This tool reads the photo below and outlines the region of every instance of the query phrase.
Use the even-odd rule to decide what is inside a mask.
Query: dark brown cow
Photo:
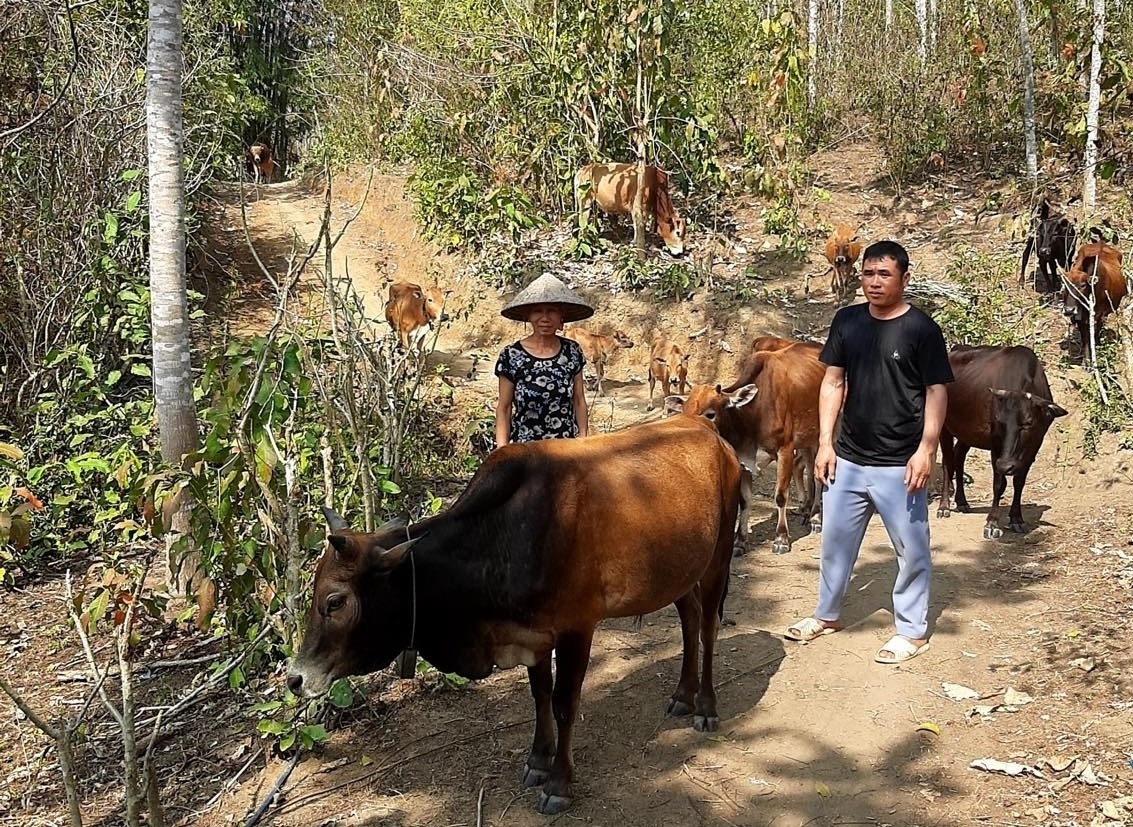
[[[573,770],[572,733],[596,624],[604,618],[640,616],[675,602],[682,625],[683,655],[681,674],[667,714],[692,716],[696,730],[716,730],[718,719],[712,672],[713,650],[727,582],[739,496],[740,467],[734,452],[706,421],[678,416],[584,439],[510,444],[491,453],[451,509],[414,525],[389,523],[373,534],[354,533],[334,512],[328,513],[332,535],[315,572],[314,595],[302,648],[288,671],[288,688],[300,695],[324,693],[336,678],[384,669],[402,649],[417,649],[436,668],[479,680],[498,668],[527,665],[536,710],[534,739],[522,777],[527,786],[543,785],[538,810],[556,814],[571,804]],[[552,651],[558,664],[552,688]]]
[[[836,224],[833,232],[827,239],[824,250],[825,257],[829,263],[831,272],[831,294],[839,298],[845,298],[848,291],[852,287],[856,263],[861,254],[862,246],[854,229],[847,224]]]
[[[1089,354],[1091,313],[1089,304],[1093,304],[1094,343],[1099,340],[1105,317],[1117,310],[1127,293],[1127,283],[1121,267],[1121,254],[1116,248],[1103,242],[1096,242],[1082,246],[1073,266],[1066,274],[1062,293],[1063,313],[1075,326],[1078,331],[1084,354]]]
[[[1076,231],[1073,223],[1061,212],[1052,212],[1050,202],[1045,197],[1036,209],[1032,219],[1032,231],[1025,244],[1022,260],[1019,284],[1024,283],[1031,252],[1036,252],[1036,266],[1033,282],[1034,291],[1044,294],[1058,292],[1061,282],[1059,271],[1067,271],[1075,257]]]
[[[266,183],[272,183],[275,177],[278,166],[272,155],[271,149],[265,144],[256,142],[246,151],[245,160],[246,166],[255,184]]]
[[[638,166],[629,162],[584,165],[575,175],[574,184],[575,199],[579,212],[579,227],[585,227],[589,222],[591,205],[595,204],[606,213],[632,215],[637,192]],[[645,167],[644,194],[644,208],[646,215],[654,218],[657,231],[670,253],[678,255],[682,254],[686,227],[685,220],[677,214],[671,200],[668,173],[652,165]]]
[[[602,384],[605,374],[605,368],[609,361],[619,350],[633,348],[635,344],[624,331],[617,330],[612,334],[596,334],[584,328],[569,328],[563,335],[578,342],[588,363],[594,367],[597,376],[596,387],[596,396],[602,396]]]
[[[967,513],[970,508],[964,492],[964,462],[970,447],[990,451],[993,476],[993,502],[983,530],[985,539],[999,538],[1002,533],[998,520],[999,505],[1009,476],[1013,478],[1014,494],[1009,513],[1009,529],[1017,533],[1024,530],[1021,508],[1021,495],[1030,468],[1054,419],[1067,414],[1066,410],[1055,404],[1041,363],[1033,351],[1025,346],[958,348],[948,355],[956,381],[949,386],[947,415],[940,439],[943,465],[941,498],[938,508],[938,517],[950,517],[950,486],[954,477],[956,509]]]
[[[416,351],[421,351],[425,338],[434,323],[448,321],[447,314],[443,311],[444,297],[438,288],[424,288],[417,284],[406,282],[395,282],[390,285],[389,296],[385,309],[385,316],[393,331],[397,335],[401,350],[409,351],[411,342]]]
[[[672,398],[673,403],[680,402],[683,414],[707,418],[715,424],[722,437],[735,448],[742,463],[753,471],[758,470],[760,450],[776,457],[777,471],[775,502],[778,510],[776,534],[772,547],[774,554],[790,551],[790,539],[787,522],[787,507],[790,484],[794,473],[797,450],[800,461],[812,463],[819,443],[818,395],[825,368],[812,348],[794,346],[778,351],[757,352],[750,360],[748,372],[727,391],[720,386],[697,385],[691,389],[687,399]],[[808,514],[814,530],[821,530],[820,498],[816,498],[812,484],[804,487],[804,514]],[[749,509],[752,501],[751,489],[744,491],[740,521],[740,543],[746,547]]]
[[[678,393],[684,394],[687,383],[687,365],[690,355],[684,353],[677,344],[669,342],[664,336],[658,336],[652,341],[648,370],[649,401],[647,409],[652,411],[655,385],[659,383],[663,397],[671,391],[671,384],[678,384]]]

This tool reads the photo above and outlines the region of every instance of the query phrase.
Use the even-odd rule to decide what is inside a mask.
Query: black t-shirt
[[[954,381],[942,332],[934,320],[916,307],[893,319],[877,320],[869,312],[869,304],[863,303],[843,308],[837,312],[820,359],[826,365],[844,368],[848,387],[835,446],[836,454],[858,464],[868,466],[901,466],[906,464],[919,445],[923,432],[926,386]]]

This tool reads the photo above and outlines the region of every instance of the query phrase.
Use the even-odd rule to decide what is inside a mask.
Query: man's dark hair
[[[863,267],[866,261],[890,258],[896,262],[901,275],[906,275],[910,262],[907,250],[897,242],[890,240],[882,240],[874,243],[867,247],[862,258]]]

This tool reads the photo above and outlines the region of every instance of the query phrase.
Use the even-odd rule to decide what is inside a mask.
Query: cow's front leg
[[[1002,536],[1002,531],[998,521],[998,514],[1001,500],[1006,488],[1007,479],[1005,475],[994,470],[994,457],[993,459],[993,501],[986,520],[983,532],[984,539],[997,539]]]
[[[1008,530],[1017,533],[1024,533],[1025,529],[1021,508],[1021,497],[1029,469],[1024,468],[1013,475],[1013,498],[1009,513]]]
[[[557,724],[558,736],[554,761],[549,778],[544,785],[537,807],[539,812],[545,814],[556,814],[567,809],[572,802],[573,761],[572,752],[572,733],[577,714],[582,686],[588,664],[593,633],[591,629],[585,632],[569,633],[561,636],[556,647],[557,670],[552,699],[554,716]]]
[[[680,619],[682,634],[683,653],[680,679],[666,710],[667,715],[676,717],[692,714],[699,686],[697,674],[698,645],[703,613],[699,586],[675,601]],[[713,606],[719,607],[719,599]]]
[[[546,656],[534,666],[528,667],[529,681],[535,705],[535,730],[531,749],[521,775],[521,781],[526,788],[544,784],[550,775],[555,751],[555,722],[552,707],[552,659],[549,651]]]
[[[750,511],[754,496],[754,476],[759,472],[750,469],[748,465],[741,464],[741,481],[740,490],[741,496],[738,523],[733,545],[733,557],[738,557],[746,554],[748,550]]]
[[[951,486],[953,470],[953,438],[948,431],[942,430],[940,437],[941,463],[941,488],[937,514],[937,518],[946,518],[951,516]]]

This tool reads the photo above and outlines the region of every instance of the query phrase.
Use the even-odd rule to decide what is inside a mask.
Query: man
[[[896,633],[877,653],[875,661],[900,664],[928,648],[927,618],[931,573],[927,489],[947,406],[946,384],[953,380],[941,329],[930,317],[905,301],[904,292],[910,280],[908,251],[893,241],[881,241],[866,248],[860,280],[867,302],[838,310],[820,360],[827,366],[819,394],[820,433],[814,476],[825,486],[823,496],[824,515],[818,604],[814,615],[788,627],[786,638],[805,642],[842,629],[839,615],[869,519],[879,512],[897,554],[898,573],[893,592]]]

